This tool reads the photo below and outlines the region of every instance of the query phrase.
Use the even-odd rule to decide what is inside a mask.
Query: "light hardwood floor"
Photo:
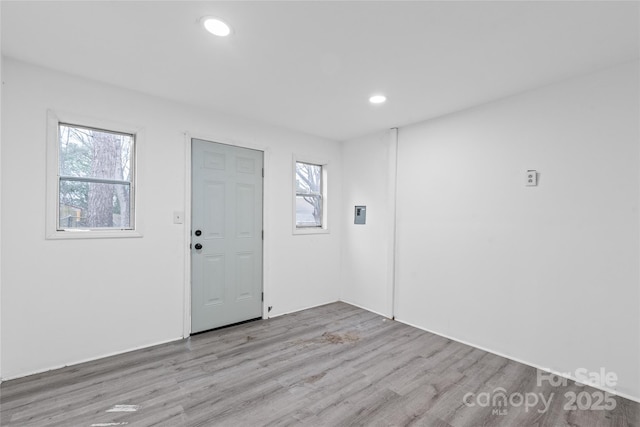
[[[391,320],[344,303],[335,303],[272,319],[253,322],[194,336],[189,339],[6,382],[0,388],[0,425],[5,426],[200,426],[248,426],[281,425],[338,426],[523,426],[640,426],[640,404],[616,396],[614,410],[566,410],[565,392],[600,392],[569,382],[565,387],[537,386],[535,369]],[[514,404],[500,407],[485,406],[483,397],[496,395],[502,387],[508,397],[520,393],[533,401],[533,392],[551,402],[546,412],[542,403],[527,409],[514,397]]]

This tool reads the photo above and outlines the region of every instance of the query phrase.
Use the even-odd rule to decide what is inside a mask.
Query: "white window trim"
[[[329,216],[327,191],[328,187],[328,172],[330,168],[328,162],[324,160],[311,157],[294,155],[292,165],[292,231],[293,235],[330,234],[328,216]],[[298,162],[312,164],[322,166],[322,190],[323,210],[322,227],[296,227],[296,163]]]
[[[144,140],[144,132],[141,128],[129,124],[107,121],[70,113],[47,110],[47,139],[46,205],[45,224],[46,239],[85,239],[108,238],[129,238],[142,237],[140,216],[139,193],[140,187],[138,179],[138,160]],[[59,161],[59,152],[58,127],[60,123],[70,124],[125,133],[135,135],[133,162],[133,174],[132,179],[133,197],[132,202],[134,209],[132,229],[128,230],[111,229],[107,230],[58,230],[58,219],[59,181],[58,177]]]

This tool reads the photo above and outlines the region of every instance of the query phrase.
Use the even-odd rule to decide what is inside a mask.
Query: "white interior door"
[[[191,232],[192,322],[192,333],[198,332],[262,316],[262,264],[263,152],[228,145],[192,139],[192,228]]]

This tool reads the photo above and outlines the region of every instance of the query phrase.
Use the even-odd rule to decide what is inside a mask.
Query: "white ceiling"
[[[639,2],[535,2],[458,2],[450,1],[304,2],[78,1],[2,1],[2,52],[5,56],[174,100],[226,112],[336,140],[343,140],[391,127],[404,125],[470,107],[575,75],[639,58]],[[224,18],[234,29],[233,36],[221,39],[206,33],[197,21],[206,14]],[[367,97],[380,91],[389,97],[385,105],[371,106]]]

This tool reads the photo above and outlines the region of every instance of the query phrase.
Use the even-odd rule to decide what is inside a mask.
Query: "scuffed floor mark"
[[[300,339],[290,342],[290,345],[306,348],[310,346],[329,343],[330,344],[335,344],[354,343],[360,340],[360,338],[358,334],[354,332],[347,332],[342,334],[335,332],[331,332],[325,331],[322,335],[309,339]]]
[[[138,405],[116,405],[112,408],[107,410],[106,412],[136,412],[141,407]]]
[[[304,382],[312,384],[318,381],[323,378],[326,374],[326,372],[322,372],[322,373],[317,374],[309,377],[304,380]]]
[[[359,336],[353,333],[349,332],[343,334],[324,332],[321,337],[321,340],[333,344],[339,344],[346,343],[355,342],[359,340]]]

